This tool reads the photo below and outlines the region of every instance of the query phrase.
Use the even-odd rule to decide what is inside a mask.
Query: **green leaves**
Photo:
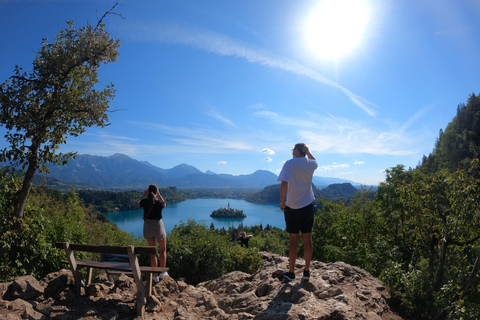
[[[59,31],[53,42],[49,43],[47,39],[43,39],[42,46],[38,51],[33,63],[33,69],[30,73],[24,72],[22,68],[15,66],[14,75],[7,81],[0,85],[0,122],[8,131],[5,138],[9,146],[0,152],[0,161],[8,161],[15,167],[29,168],[25,177],[24,188],[19,196],[16,214],[20,218],[23,214],[23,206],[36,170],[45,171],[47,163],[64,164],[75,153],[56,154],[59,145],[66,143],[67,136],[77,136],[85,132],[86,128],[93,126],[103,127],[109,123],[107,111],[115,93],[114,87],[112,83],[99,90],[98,85],[98,70],[100,65],[116,61],[118,55],[119,41],[112,39],[105,29],[105,25],[101,21],[94,27],[89,24],[79,29],[73,28],[73,21],[67,21],[67,28]]]
[[[201,282],[218,278],[230,271],[239,270],[246,272],[254,272],[261,266],[262,260],[254,249],[245,249],[233,244],[227,236],[209,228],[203,223],[196,223],[193,219],[189,219],[187,223],[183,222],[175,226],[173,230],[168,234],[167,257],[168,255],[167,264],[173,277],[184,277],[188,283],[195,284]]]

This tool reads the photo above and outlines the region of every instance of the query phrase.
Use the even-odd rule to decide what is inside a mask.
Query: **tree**
[[[8,161],[13,168],[21,167],[24,172],[23,185],[17,196],[14,212],[17,218],[22,218],[26,199],[30,191],[35,171],[48,172],[47,163],[62,165],[75,156],[74,152],[56,154],[59,145],[66,143],[67,136],[79,136],[89,127],[96,126],[105,127],[108,123],[107,110],[115,92],[112,82],[101,90],[97,90],[99,65],[117,61],[119,40],[112,39],[106,31],[103,21],[107,14],[112,14],[117,2],[111,10],[105,13],[95,26],[88,24],[80,29],[74,29],[72,21],[67,21],[68,27],[58,32],[53,43],[47,43],[48,39],[43,39],[42,46],[33,62],[33,69],[30,73],[24,72],[21,67],[15,66],[14,75],[0,86],[0,124],[6,128],[7,132],[4,136],[9,146],[0,151],[0,162]]]

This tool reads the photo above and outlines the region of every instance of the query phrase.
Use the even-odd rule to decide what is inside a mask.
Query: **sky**
[[[80,137],[69,137],[59,151],[104,156],[120,153],[165,169],[184,163],[203,171],[239,175],[265,170],[278,174],[286,160],[292,158],[292,149],[297,141],[306,143],[319,165],[315,176],[340,178],[367,185],[375,185],[385,180],[385,170],[400,165],[415,168],[424,156],[431,153],[440,130],[445,128],[456,114],[457,106],[466,102],[471,93],[480,94],[480,2],[475,0],[264,0],[260,1],[236,0],[119,0],[115,14],[105,17],[106,28],[113,38],[121,40],[118,61],[99,68],[99,89],[112,82],[117,90],[109,110],[110,125],[103,128],[90,128]],[[67,26],[65,20],[73,20],[76,27],[97,23],[98,19],[116,3],[112,0],[0,0],[0,83],[7,82],[17,64],[28,72],[44,37],[52,41],[55,35]],[[5,147],[4,128],[0,128],[0,149]]]

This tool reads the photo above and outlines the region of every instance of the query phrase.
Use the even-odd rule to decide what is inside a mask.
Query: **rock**
[[[6,299],[7,297],[5,295],[7,291],[9,286],[10,286],[11,282],[6,282],[8,283],[0,283],[0,298]]]
[[[341,262],[327,263],[311,261],[311,279],[302,281],[303,261],[298,258],[296,269],[297,281],[285,282],[283,278],[283,271],[288,267],[288,258],[274,254],[261,252],[265,265],[253,275],[235,271],[225,275],[218,279],[207,281],[194,286],[186,284],[183,280],[176,281],[169,276],[153,286],[152,296],[147,299],[145,319],[185,320],[190,319],[272,320],[283,319],[288,320],[307,319],[344,319],[401,320],[402,318],[392,312],[388,304],[389,292],[380,281],[361,269]],[[10,283],[0,284],[0,319],[16,320],[21,319],[52,319],[61,320],[74,319],[85,320],[102,319],[141,320],[136,315],[136,287],[132,278],[122,275],[112,283],[105,275],[97,276],[90,287],[85,290],[88,295],[75,296],[72,277],[70,270],[61,270],[46,276],[39,284],[32,276],[21,277]]]
[[[15,279],[8,287],[5,296],[7,300],[12,300],[18,298],[25,300],[33,300],[35,299],[44,293],[44,289],[37,280],[33,276],[27,275],[28,276],[23,276]]]
[[[162,311],[162,303],[154,296],[150,296],[147,301],[146,307],[146,311],[149,312],[158,312]]]
[[[73,285],[74,282],[72,273],[70,270],[62,269],[60,271],[49,274],[45,278],[40,281],[40,283],[44,288],[44,297],[47,298],[52,297],[56,297],[69,285]]]

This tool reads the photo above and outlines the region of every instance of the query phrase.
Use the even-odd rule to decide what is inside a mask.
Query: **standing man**
[[[310,152],[307,146],[303,143],[297,143],[292,151],[293,155],[293,159],[286,161],[278,178],[278,182],[281,182],[280,199],[280,209],[284,212],[287,232],[289,233],[289,271],[284,271],[284,277],[288,280],[295,280],[295,264],[297,255],[299,238],[299,233],[301,230],[304,247],[305,264],[303,276],[306,280],[310,278],[310,264],[312,256],[313,248],[311,233],[313,228],[314,218],[314,196],[312,186],[313,173],[318,166],[316,160]]]

